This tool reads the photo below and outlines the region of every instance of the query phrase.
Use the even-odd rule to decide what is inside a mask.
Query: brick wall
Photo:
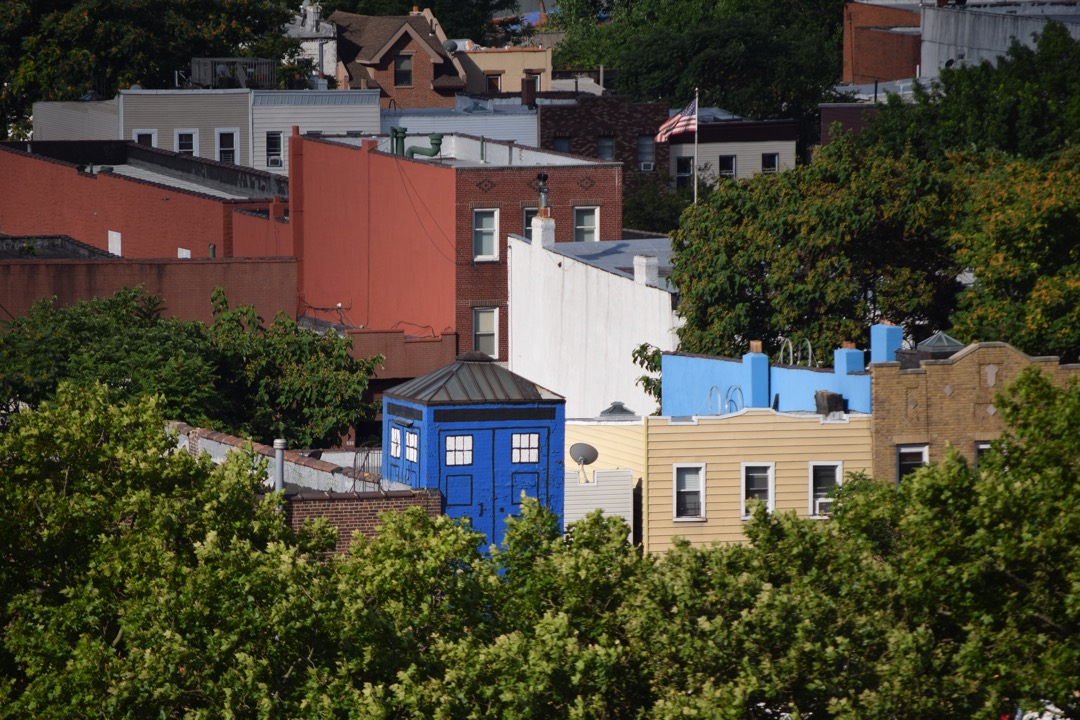
[[[859,134],[879,112],[879,106],[871,103],[836,103],[834,104],[823,104],[819,107],[821,115],[821,144],[826,146],[831,140],[830,128],[835,123],[839,123],[842,128]],[[885,99],[883,94],[881,100]]]
[[[628,188],[639,177],[645,175],[667,176],[669,167],[669,147],[667,143],[654,143],[655,167],[653,173],[640,173],[638,158],[638,137],[644,135],[654,137],[659,127],[670,117],[669,106],[664,103],[635,103],[627,96],[605,96],[581,95],[575,105],[541,105],[539,109],[540,148],[553,151],[556,137],[570,138],[570,153],[592,158],[598,158],[598,138],[602,136],[614,137],[614,160],[623,163],[625,184]]]
[[[537,206],[536,174],[547,173],[551,214],[555,222],[555,242],[574,242],[574,207],[599,207],[599,240],[622,239],[622,205],[621,168],[615,164],[598,164],[587,166],[565,167],[515,167],[484,169],[462,169],[457,172],[455,325],[459,338],[459,350],[463,353],[473,350],[473,309],[477,307],[499,307],[499,361],[508,359],[507,286],[507,234],[523,232],[523,208]],[[497,261],[475,262],[473,258],[472,237],[473,213],[474,209],[497,209],[499,213],[498,233],[499,255]]]
[[[382,91],[380,103],[382,108],[396,107],[401,108],[449,107],[455,106],[455,91],[440,92],[431,87],[435,76],[436,68],[429,53],[409,35],[404,35],[395,45],[384,54],[382,63],[367,68]],[[394,68],[395,58],[401,54],[411,54],[413,59],[412,66],[412,85],[408,87],[396,87],[394,81]]]
[[[0,305],[6,312],[0,311],[0,319],[24,315],[35,300],[56,296],[60,306],[71,305],[83,300],[111,295],[122,288],[143,284],[149,293],[163,295],[164,315],[210,323],[212,319],[211,294],[215,287],[223,287],[232,307],[243,304],[253,304],[261,316],[269,321],[279,310],[295,318],[296,298],[296,262],[291,258],[264,258],[256,260],[241,259],[131,260],[17,260],[0,263]]]
[[[1080,365],[1059,365],[1058,358],[1032,358],[1004,343],[991,342],[972,345],[946,360],[923,361],[918,369],[901,370],[899,362],[871,364],[873,403],[872,421],[873,443],[873,475],[879,479],[893,482],[896,478],[896,445],[928,445],[928,460],[935,463],[944,459],[947,446],[951,444],[970,462],[974,461],[975,443],[995,440],[1005,427],[993,404],[995,396],[1015,379],[1021,370],[1033,364],[1059,384],[1064,385],[1070,377],[1080,377]]]
[[[424,375],[453,362],[457,354],[457,334],[446,332],[435,338],[407,338],[403,330],[349,330],[348,335],[353,341],[352,356],[360,358],[367,358],[381,354],[385,359],[383,364],[376,372],[375,377],[384,380],[410,379]]]
[[[308,519],[325,518],[338,532],[336,553],[348,552],[354,532],[358,532],[371,539],[381,524],[380,514],[391,511],[401,511],[414,506],[421,507],[426,514],[433,517],[441,513],[442,498],[438,491],[427,490],[383,492],[379,493],[321,493],[286,495],[286,516],[290,527],[297,532]]]
[[[855,2],[846,4],[844,14],[843,65],[842,82],[859,84],[913,78],[920,62],[921,38],[919,32],[905,33],[888,32],[887,28],[902,27],[920,28],[920,20],[918,11],[895,7]]]

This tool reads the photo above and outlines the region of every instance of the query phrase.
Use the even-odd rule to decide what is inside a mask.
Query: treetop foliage
[[[134,288],[60,309],[51,301],[36,302],[30,313],[7,324],[0,336],[0,395],[8,415],[22,403],[35,406],[51,396],[64,380],[83,387],[99,382],[108,385],[122,399],[161,394],[162,409],[171,418],[266,442],[283,436],[296,448],[335,444],[356,422],[374,413],[364,398],[368,380],[380,358],[360,361],[349,356],[351,341],[333,334],[320,335],[304,329],[281,313],[266,327],[250,305],[232,309],[220,289],[213,294],[214,325],[162,317],[161,298]]]
[[[482,45],[501,45],[507,43],[506,28],[491,22],[495,13],[518,10],[518,0],[431,0],[419,5],[420,9],[429,7],[448,38],[469,38]],[[325,17],[335,10],[365,15],[408,15],[416,3],[411,0],[327,0],[323,5]]]
[[[175,71],[188,68],[193,57],[229,57],[234,56],[282,58],[297,49],[297,44],[284,36],[283,29],[293,11],[293,4],[282,0],[16,0],[4,3],[0,9],[0,127],[0,139],[28,134],[32,102],[41,101],[75,100],[92,91],[109,98],[118,90],[138,83],[147,88],[173,87]]]
[[[418,510],[386,515],[376,538],[356,538],[349,556],[329,556],[334,538],[323,522],[292,534],[273,494],[259,500],[258,459],[238,453],[221,467],[173,449],[158,397],[119,400],[107,387],[62,385],[54,398],[16,414],[0,439],[0,524],[0,717],[142,716],[171,717],[773,718],[777,716],[884,720],[898,717],[987,718],[1054,705],[1075,718],[1080,674],[1080,529],[1075,508],[1080,492],[1080,452],[1074,438],[1080,418],[1080,385],[1061,389],[1030,369],[996,402],[1010,428],[973,469],[956,454],[895,484],[850,476],[839,491],[834,519],[824,522],[756,509],[746,545],[678,546],[663,557],[643,556],[627,543],[627,524],[596,513],[561,533],[555,516],[527,499],[501,547],[488,554],[469,525]]]

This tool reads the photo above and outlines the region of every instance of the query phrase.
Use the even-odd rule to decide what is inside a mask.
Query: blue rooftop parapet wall
[[[870,331],[871,339],[871,363],[896,362],[896,351],[902,347],[903,339],[903,330],[899,326],[880,323],[871,327]]]
[[[871,409],[871,377],[865,370],[863,351],[847,348],[834,351],[834,369],[770,365],[767,356],[759,353],[749,353],[740,360],[727,358],[673,354],[662,355],[662,391],[661,414],[667,416],[714,415],[736,412],[745,407],[774,407],[779,411],[817,411],[815,393],[821,389],[843,395],[848,411],[869,413]]]

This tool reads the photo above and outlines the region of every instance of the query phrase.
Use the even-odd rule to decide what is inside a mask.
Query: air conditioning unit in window
[[[833,514],[834,502],[835,502],[833,498],[818,498],[814,500],[814,514],[817,516],[827,516]]]
[[[279,156],[274,157],[267,157],[267,167],[277,167],[279,168],[283,166],[282,158]]]
[[[652,172],[655,168],[655,164],[652,162],[641,162],[640,165],[640,171],[645,172]]]

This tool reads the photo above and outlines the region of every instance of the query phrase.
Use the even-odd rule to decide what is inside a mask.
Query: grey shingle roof
[[[384,397],[403,399],[427,405],[446,404],[533,403],[562,403],[562,397],[508,370],[483,353],[471,352],[459,356],[455,362],[426,375],[394,387],[384,393]]]

